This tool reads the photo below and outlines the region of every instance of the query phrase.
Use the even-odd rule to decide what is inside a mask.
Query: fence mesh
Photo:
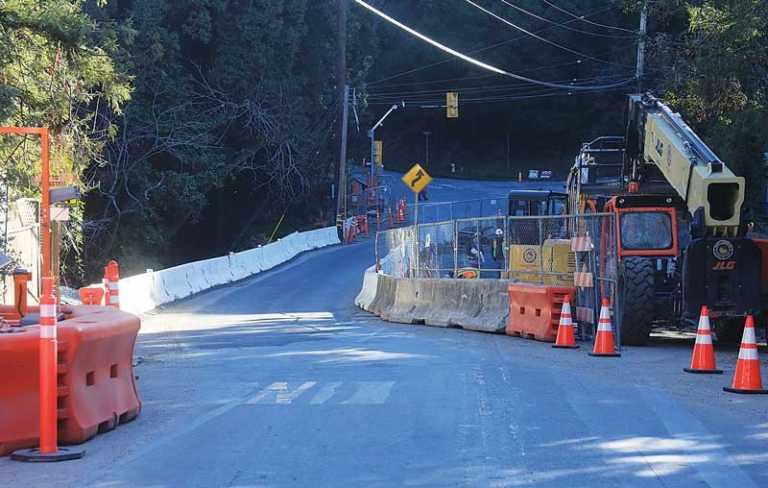
[[[449,202],[421,202],[419,206],[419,223],[434,223],[460,219],[497,216],[500,217],[507,215],[507,209],[508,201],[507,197],[500,197],[496,198],[491,198]],[[413,210],[409,200],[409,213],[411,217]]]
[[[612,305],[617,342],[620,343],[620,320],[621,298],[618,293],[619,269],[615,238],[615,221],[612,214],[599,214],[552,216],[510,217],[498,215],[492,216],[454,219],[440,222],[428,222],[377,233],[376,253],[381,272],[398,278],[508,279],[517,282],[572,288],[576,288],[573,303],[579,337],[588,340],[593,337],[602,299],[607,297]]]

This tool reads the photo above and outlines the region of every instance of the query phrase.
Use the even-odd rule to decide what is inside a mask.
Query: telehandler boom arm
[[[657,168],[677,194],[684,200],[689,212],[708,235],[735,236],[739,233],[741,208],[744,201],[745,178],[735,175],[682,119],[660,100],[648,95],[629,95],[629,120],[627,146],[628,160],[632,162],[631,177],[635,182],[645,173],[645,165],[653,165]]]

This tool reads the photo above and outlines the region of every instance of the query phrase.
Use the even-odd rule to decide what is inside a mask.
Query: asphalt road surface
[[[227,287],[213,290],[144,317],[148,328],[157,331],[140,336],[136,372],[145,407],[137,420],[87,442],[85,459],[53,465],[29,465],[0,460],[2,486],[116,488],[297,486],[301,487],[458,486],[627,487],[768,487],[768,397],[727,395],[720,389],[731,380],[736,350],[718,351],[719,365],[727,372],[722,376],[685,375],[681,370],[690,359],[690,339],[658,341],[652,347],[625,349],[621,359],[587,357],[588,344],[580,350],[554,350],[547,344],[499,335],[385,323],[353,306],[364,269],[372,263],[371,242],[310,252],[277,269]],[[487,183],[436,182],[458,186],[464,197],[489,190]],[[432,198],[452,198],[454,190],[434,188]]]

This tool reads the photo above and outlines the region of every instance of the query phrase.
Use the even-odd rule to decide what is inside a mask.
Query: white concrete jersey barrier
[[[341,243],[335,226],[306,232],[297,232],[275,242],[261,247],[206,260],[198,261],[158,271],[146,273],[121,279],[120,284],[121,309],[136,314],[144,313],[161,305],[185,298],[208,289],[244,279],[248,277],[273,268],[292,259],[304,252]]]
[[[368,311],[376,296],[378,282],[378,278],[374,265],[366,270],[364,274],[363,285],[361,291],[355,300],[355,304],[364,310]]]
[[[396,278],[376,273],[373,268],[369,268],[364,275],[362,288],[355,301],[356,305],[365,310],[375,314],[388,321],[410,324],[421,324],[442,327],[453,327],[493,333],[503,333],[509,316],[509,301],[507,287],[512,282],[505,280],[488,280],[414,279]]]

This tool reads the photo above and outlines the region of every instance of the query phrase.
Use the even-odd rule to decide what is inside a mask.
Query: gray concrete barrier
[[[485,332],[504,333],[509,315],[509,295],[507,289],[509,281],[501,280],[467,280],[472,282],[473,298],[479,302],[475,313],[469,314],[462,319],[461,327],[465,329]]]
[[[394,300],[390,308],[382,316],[385,320],[403,323],[414,323],[413,313],[420,283],[416,282],[421,280],[400,279],[396,279]]]
[[[403,279],[377,274],[370,270],[365,273],[362,289],[355,302],[358,306],[388,321],[411,324],[422,324],[441,327],[458,327],[471,330],[503,334],[509,314],[509,304],[507,288],[510,281],[502,280],[407,279]]]
[[[383,317],[384,313],[389,311],[394,303],[396,284],[396,279],[385,275],[378,275],[377,282],[377,289],[375,297],[368,310],[370,312]]]

